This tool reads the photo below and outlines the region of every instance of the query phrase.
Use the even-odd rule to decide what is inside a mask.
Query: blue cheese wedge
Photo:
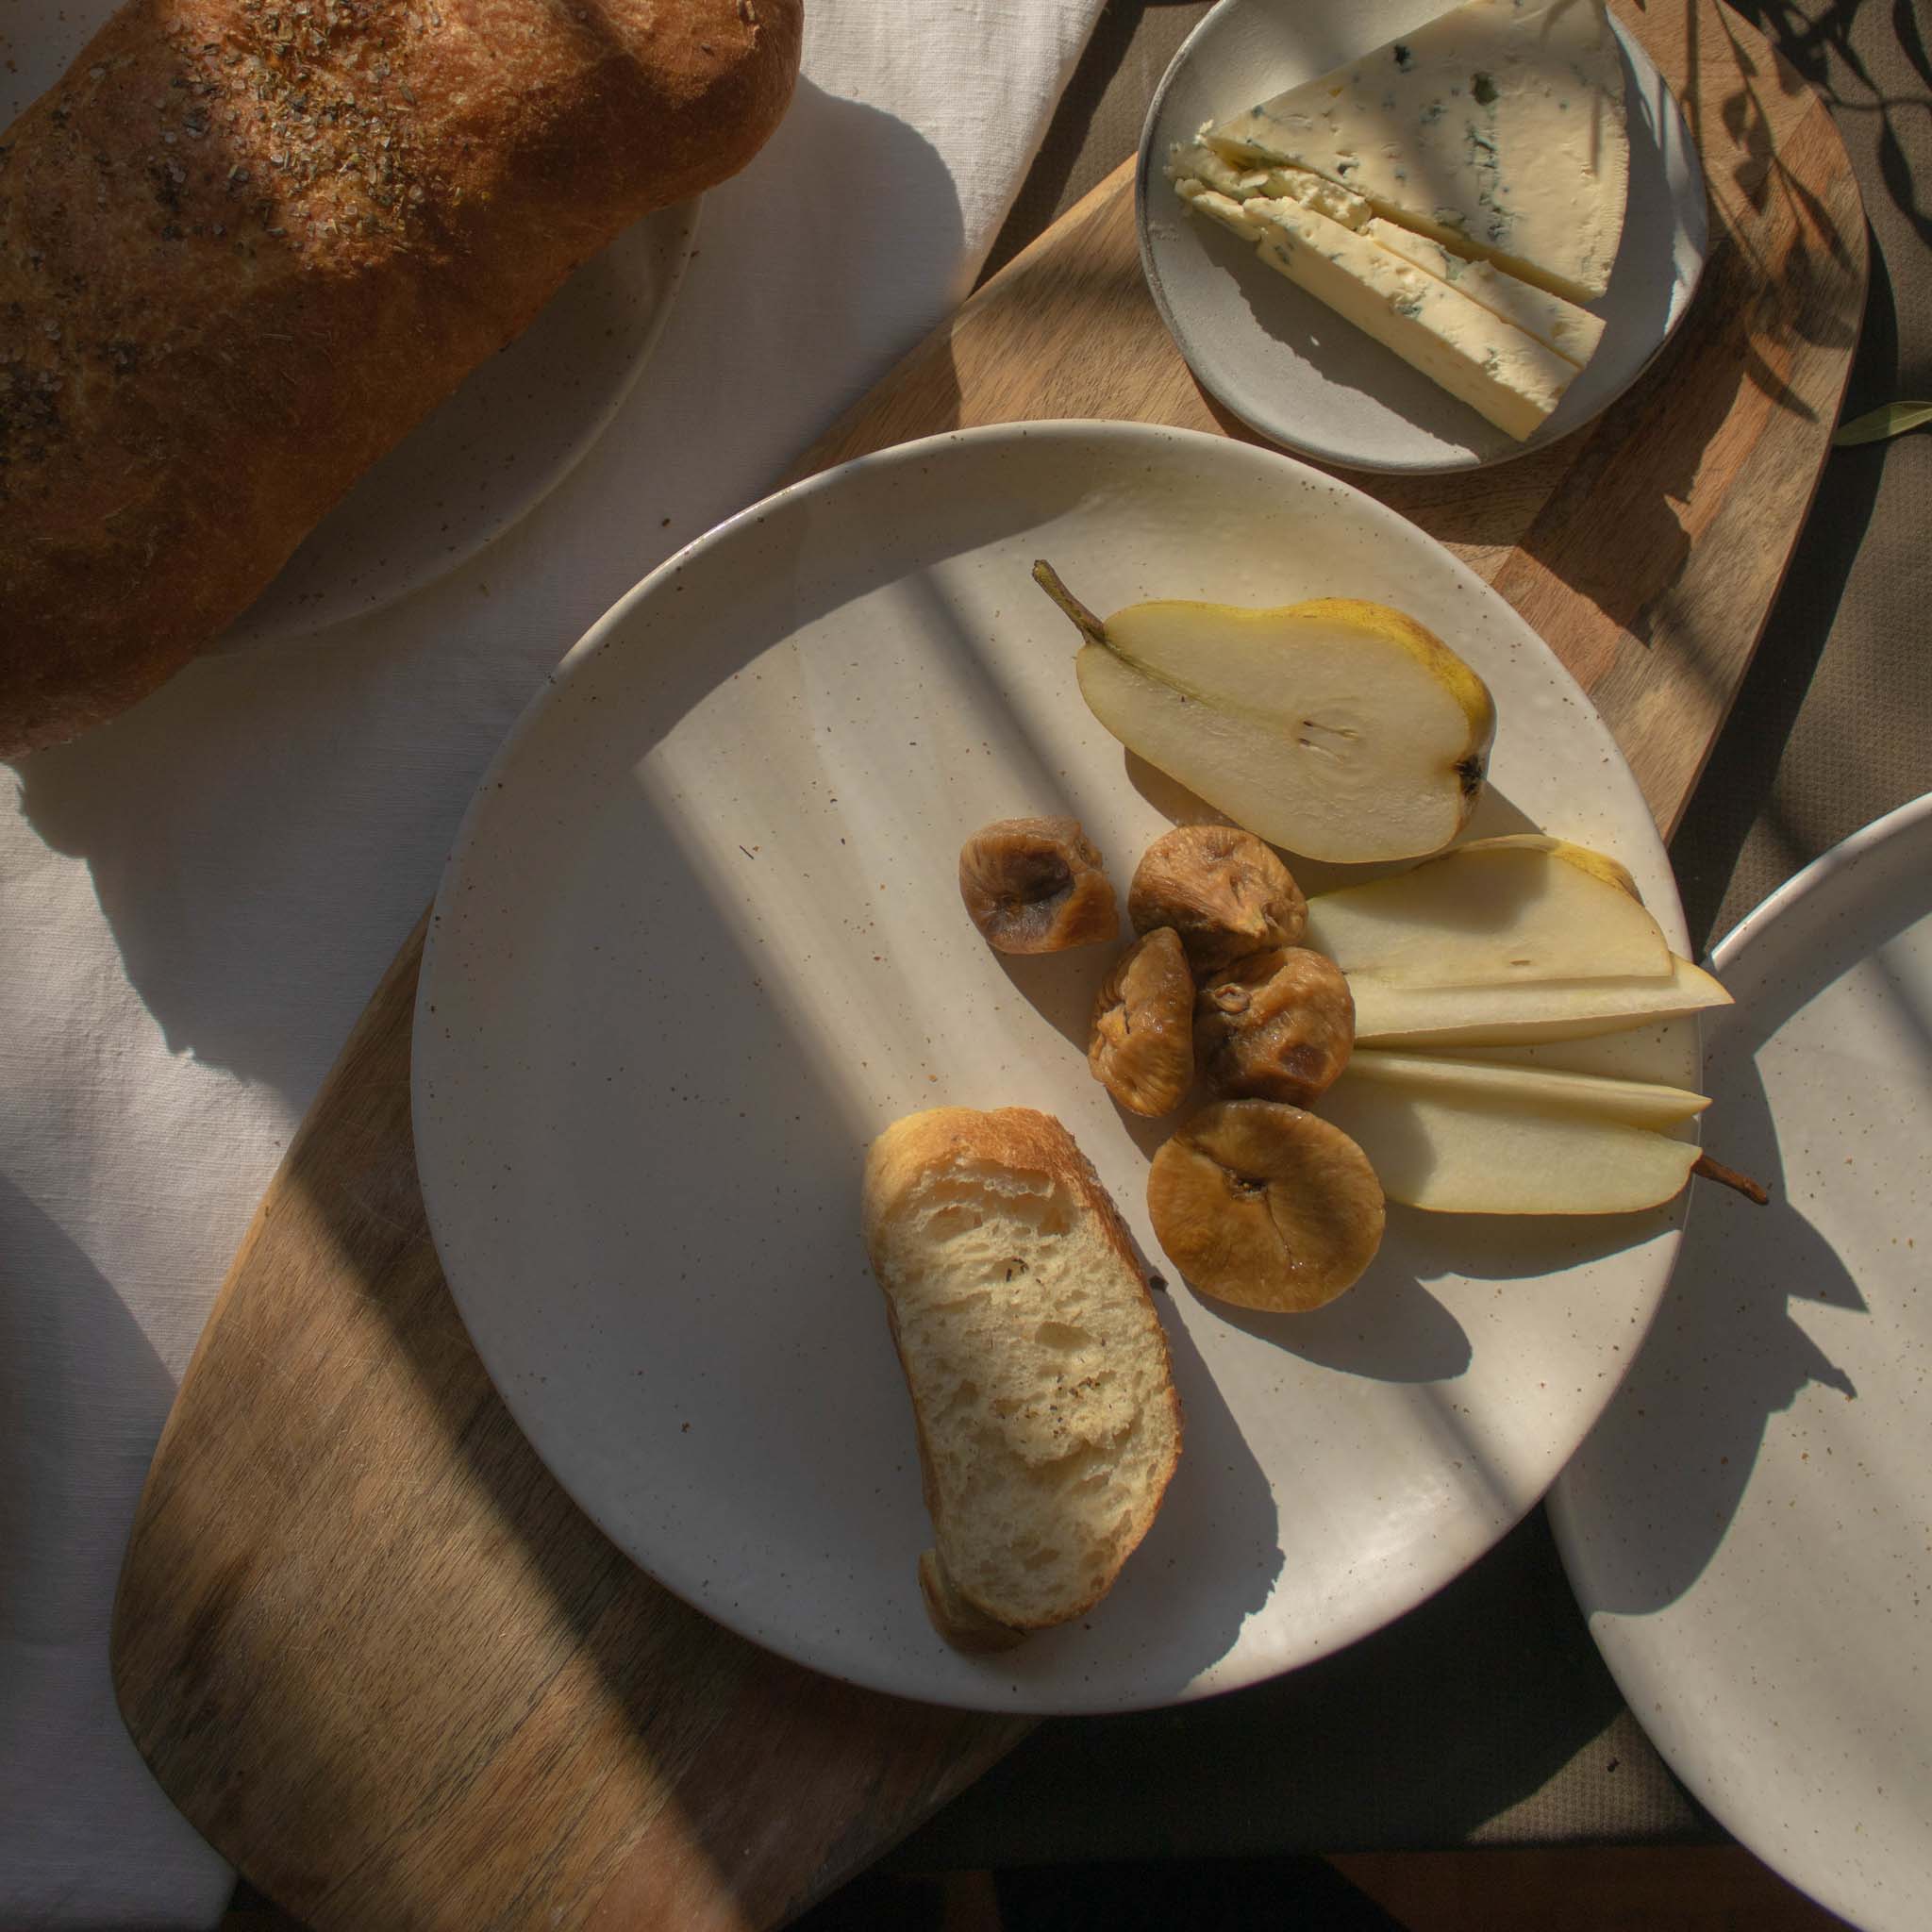
[[[1192,206],[1257,242],[1263,260],[1507,433],[1520,441],[1536,431],[1554,410],[1577,371],[1576,365],[1552,348],[1374,240],[1294,201],[1254,197],[1242,202],[1204,190],[1190,198]]]
[[[1545,343],[1581,369],[1595,352],[1605,325],[1601,318],[1554,293],[1508,275],[1487,262],[1458,255],[1433,240],[1375,216],[1359,225],[1360,232],[1441,281],[1445,281],[1496,315]]]
[[[1376,216],[1486,259],[1575,304],[1588,303],[1605,292],[1624,225],[1629,170],[1624,65],[1600,0],[1467,0],[1465,4],[1324,76],[1302,84],[1206,130],[1205,141],[1239,172],[1285,167],[1303,168],[1367,198]]]

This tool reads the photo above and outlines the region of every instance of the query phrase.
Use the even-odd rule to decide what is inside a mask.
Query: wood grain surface
[[[879,1855],[1009,1748],[1026,1725],[886,1699],[793,1667],[711,1624],[630,1566],[553,1483],[494,1394],[444,1288],[425,1220],[409,1131],[409,1039],[421,926],[386,975],[291,1147],[224,1285],[156,1454],[124,1568],[113,1632],[113,1679],[132,1737],[176,1805],[256,1885],[316,1928],[747,1927],[777,1924]],[[1674,827],[1745,670],[1815,487],[1859,325],[1865,281],[1864,219],[1829,117],[1755,32],[1711,0],[1619,5],[1683,100],[1710,180],[1714,249],[1706,283],[1676,342],[1608,416],[1545,452],[1486,473],[1368,484],[1489,578],[1547,639],[1604,709],[1664,830]],[[1241,433],[1212,411],[1161,329],[1141,278],[1126,162],[820,440],[794,474],[952,426],[1054,416],[1133,418]]]

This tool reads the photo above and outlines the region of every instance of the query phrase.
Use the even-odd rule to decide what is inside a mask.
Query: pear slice
[[[1677,1085],[1697,1079],[1703,1062],[1695,1014],[1682,1016],[1598,1035],[1560,1041],[1484,1045],[1458,1044],[1452,1049],[1458,1058],[1470,1061],[1541,1068],[1662,1085]]]
[[[1350,975],[1367,973],[1394,987],[1486,987],[1542,980],[1602,977],[1667,978],[1673,956],[1662,929],[1642,906],[1627,872],[1611,858],[1559,840],[1529,834],[1470,842],[1403,874],[1321,895],[1310,902],[1306,943],[1326,954]]]
[[[1628,868],[1611,856],[1547,833],[1524,832],[1491,836],[1482,840],[1471,841],[1459,850],[1471,851],[1531,850],[1557,855],[1641,903],[1641,895]]]
[[[1499,1045],[1587,1038],[1731,1003],[1729,995],[1712,976],[1683,958],[1672,956],[1670,974],[1659,977],[1578,977],[1491,986],[1424,987],[1394,985],[1372,973],[1348,975],[1356,1007],[1357,1041],[1364,1044],[1438,1048],[1467,1045]]]
[[[1414,620],[1378,604],[1339,597],[1265,610],[1183,600],[1141,603],[1102,621],[1075,599],[1043,561],[1033,573],[1087,640],[1075,658],[1080,690],[1098,721],[1123,743],[1262,840],[1306,857],[1343,863],[1419,858],[1441,850],[1462,830],[1480,794],[1494,722],[1493,700],[1479,677],[1451,648]]]
[[[1562,1215],[1628,1212],[1656,1206],[1677,1195],[1700,1157],[1695,1143],[1545,1096],[1479,1094],[1473,1087],[1357,1076],[1353,1069],[1322,1101],[1322,1114],[1363,1148],[1390,1201],[1440,1212]]]
[[[1467,1059],[1442,1055],[1366,1049],[1355,1053],[1341,1079],[1387,1084],[1420,1095],[1507,1105],[1534,1109],[1565,1108],[1588,1116],[1652,1129],[1667,1128],[1697,1115],[1710,1105],[1708,1097],[1670,1085],[1541,1067]]]

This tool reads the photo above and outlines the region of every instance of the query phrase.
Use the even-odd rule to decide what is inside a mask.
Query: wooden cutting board
[[[113,1632],[113,1677],[131,1735],[175,1804],[256,1885],[317,1928],[735,1927],[776,1924],[867,1864],[1011,1747],[1027,1725],[884,1699],[791,1666],[713,1625],[634,1570],[559,1491],[508,1417],[475,1357],[441,1275],[424,1216],[409,1134],[409,1050],[420,926],[384,979],[292,1143],[229,1273],[156,1453],[124,1568]],[[1677,341],[1636,391],[1594,426],[1537,456],[1484,473],[1369,486],[1489,578],[1555,647],[1609,720],[1665,832],[1674,827],[1747,666],[1817,482],[1861,319],[1866,270],[1864,221],[1844,153],[1825,110],[1754,31],[1711,0],[1619,5],[1684,103],[1711,183],[1715,245],[1705,285]],[[818,443],[794,475],[928,432],[1024,417],[1123,417],[1241,433],[1208,406],[1161,328],[1141,279],[1128,162],[984,289]]]

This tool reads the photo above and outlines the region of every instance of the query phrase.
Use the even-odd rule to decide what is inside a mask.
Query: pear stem
[[[1070,591],[1049,562],[1041,559],[1034,562],[1031,573],[1035,580],[1090,641],[1104,648],[1111,648],[1103,622]]]
[[[1701,1155],[1690,1170],[1692,1174],[1714,1181],[1733,1190],[1757,1205],[1767,1205],[1770,1197],[1767,1190],[1757,1181],[1715,1160],[1707,1155]]]

